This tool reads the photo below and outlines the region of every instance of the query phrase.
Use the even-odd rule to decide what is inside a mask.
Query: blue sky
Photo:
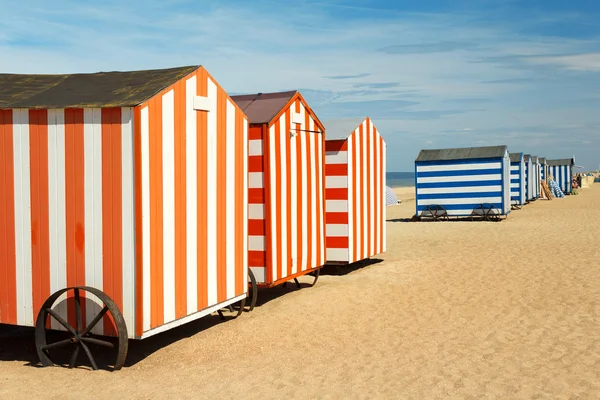
[[[89,2],[60,0],[0,1],[3,12],[0,21],[0,72],[27,73],[53,73],[143,69],[203,64],[229,93],[245,93],[300,89],[322,121],[370,116],[388,143],[388,171],[411,171],[419,149],[506,144],[512,150],[550,158],[566,158],[575,155],[577,163],[589,170],[598,168],[600,159],[600,1],[525,0],[345,1],[190,0]]]

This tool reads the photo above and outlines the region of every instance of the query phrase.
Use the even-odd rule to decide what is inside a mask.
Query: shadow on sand
[[[134,365],[163,348],[183,339],[188,338],[210,328],[234,319],[233,315],[229,312],[224,312],[225,319],[221,319],[219,315],[215,313],[155,335],[142,340],[128,340],[128,353],[124,367],[129,367]],[[22,361],[26,366],[41,367],[37,354],[34,337],[34,328],[0,324],[0,361]],[[309,289],[315,277],[306,275],[298,278],[300,287],[292,280],[285,285],[281,284],[271,288],[259,288],[256,307],[260,307],[269,302],[296,290]],[[112,370],[111,364],[115,361],[114,356],[109,357],[104,349],[90,344],[90,348],[100,369]],[[61,353],[57,359],[52,359],[58,364],[67,366],[71,355],[71,350],[66,347],[64,353]],[[48,343],[68,338],[65,332],[57,331],[48,331]],[[83,352],[78,355],[77,368],[81,364],[84,369],[88,363]],[[248,314],[247,310],[239,317],[242,318]],[[104,340],[110,340],[110,338],[100,337]]]

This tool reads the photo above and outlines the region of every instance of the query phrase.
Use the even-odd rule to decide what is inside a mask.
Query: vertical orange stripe
[[[3,190],[0,190],[0,262],[3,268],[0,268],[0,323],[17,324],[16,267],[15,207],[14,198],[14,168],[12,110],[0,110],[0,186]]]
[[[292,233],[291,224],[291,219],[292,212],[291,208],[292,184],[291,186],[292,168],[294,168],[290,165],[291,155],[291,141],[289,133],[291,129],[291,108],[285,111],[285,124],[287,132],[284,133],[286,160],[288,160],[285,166],[286,170],[286,198],[287,202],[286,209],[286,222],[287,232],[285,232],[286,236],[287,259],[284,262],[284,269],[287,264],[287,276],[292,276],[292,234],[298,235],[298,230]],[[298,99],[294,109],[299,109]],[[297,195],[297,189],[295,188]]]
[[[227,111],[227,99],[221,90],[217,90],[217,217],[216,221],[217,225],[217,252],[216,256],[217,262],[217,300],[219,303],[226,300],[227,269],[226,251],[227,231],[226,225],[227,221],[226,206],[227,197],[226,174],[227,164],[226,155],[227,145],[226,141]]]
[[[235,296],[240,295],[247,291],[247,284],[244,280],[244,268],[249,267],[243,263],[244,235],[244,208],[249,206],[243,201],[244,195],[244,176],[248,172],[244,170],[244,148],[248,148],[248,144],[244,139],[244,126],[246,122],[243,113],[236,109],[235,132],[235,227]]]
[[[385,176],[385,166],[383,163],[383,153],[385,150],[384,146],[385,146],[384,140],[380,137],[378,138],[380,145],[379,161],[380,167],[381,175],[380,179],[381,185],[379,193],[381,197],[380,199],[381,213],[381,224],[380,228],[379,233],[381,240],[381,246],[379,251],[383,253],[383,244],[385,239],[384,236],[384,224],[386,224],[386,220],[383,216],[385,204],[383,200],[384,198],[384,192],[385,188],[383,185],[383,180]]]
[[[163,325],[164,317],[163,264],[163,188],[162,177],[163,173],[162,146],[162,96],[157,96],[149,101],[148,109],[149,113],[149,145],[150,205],[150,272],[151,280],[150,284],[151,312],[151,329]]]
[[[207,125],[208,121],[206,112],[196,112],[197,124],[197,192],[198,212],[197,217],[198,223],[197,252],[198,256],[197,267],[197,280],[198,310],[202,310],[208,306],[207,276],[207,251],[208,229],[207,222],[208,218],[207,205],[207,158],[208,154],[207,145]],[[203,69],[199,69],[196,76],[197,80],[197,94],[200,96],[207,96],[207,72]]]
[[[358,260],[358,251],[357,246],[358,242],[357,238],[358,234],[358,228],[357,230],[358,223],[357,219],[358,219],[357,193],[360,190],[358,186],[357,171],[359,171],[360,167],[357,163],[357,135],[355,131],[351,136],[352,146],[352,155],[348,155],[352,157],[352,185],[353,189],[352,193],[353,205],[352,210],[348,211],[353,213],[353,227],[352,225],[353,233],[353,252],[351,262],[354,262]]]
[[[275,161],[276,171],[276,180],[275,205],[275,213],[270,215],[271,218],[275,218],[276,222],[276,230],[277,256],[278,254],[277,260],[275,260],[277,273],[273,277],[273,281],[275,281],[282,277],[279,276],[281,270],[281,266],[283,262],[282,253],[282,205],[282,196],[281,185],[282,181],[281,160],[281,148],[280,144],[281,140],[280,131],[280,124],[277,120],[274,125],[274,147],[271,151],[270,157],[273,157]]]
[[[371,147],[372,143],[371,124],[368,118],[366,122],[367,126],[367,131],[365,132],[367,144],[366,147],[366,153],[365,153],[367,164],[366,194],[367,199],[367,203],[366,207],[367,213],[366,217],[367,223],[366,229],[362,230],[367,232],[366,236],[368,253],[364,256],[368,257],[372,254],[371,239],[373,234],[371,224],[372,219],[371,216],[371,208],[373,204],[372,200],[373,190],[371,180]]]
[[[313,268],[316,266],[311,264],[313,251],[312,244],[312,239],[315,234],[315,221],[313,221],[312,206],[313,202],[312,195],[313,197],[312,186],[312,161],[317,158],[316,153],[311,153],[310,144],[311,140],[316,143],[315,133],[311,132],[303,132],[303,135],[306,135],[306,165],[307,185],[305,189],[307,192],[307,207],[308,215],[306,216],[307,222],[307,242],[305,245],[307,249],[308,270]]]
[[[50,294],[49,238],[48,160],[48,141],[47,110],[29,110],[30,148],[31,216],[32,258],[32,282],[34,318],[45,300]]]
[[[102,170],[103,200],[102,204],[103,246],[103,290],[122,310],[123,298],[122,265],[122,153],[121,108],[102,109]],[[112,335],[116,334],[112,321],[105,320],[105,334]]]
[[[135,310],[136,316],[135,320],[136,328],[135,334],[140,337],[143,333],[144,317],[143,300],[143,294],[144,290],[143,281],[143,251],[142,198],[142,153],[141,130],[141,107],[135,107],[133,116],[134,126],[134,163],[135,185],[135,241],[136,266],[135,267],[135,287],[136,291],[135,296]]]
[[[85,285],[85,251],[84,221],[85,217],[84,200],[84,122],[83,109],[65,109],[65,184],[66,218],[66,279],[68,287]],[[75,304],[72,300],[67,303],[68,321],[72,326],[76,326]],[[82,317],[85,322],[85,307],[82,307]]]
[[[174,129],[175,191],[175,278],[175,310],[176,318],[180,318],[187,315],[186,253],[186,142],[186,84],[185,80],[181,80],[174,85]],[[194,113],[196,111],[192,110],[190,112]]]

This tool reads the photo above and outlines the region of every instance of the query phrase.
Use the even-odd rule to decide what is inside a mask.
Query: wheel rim
[[[312,275],[314,276],[314,280],[313,281],[310,285],[312,287],[316,284],[319,278],[320,274],[321,268],[317,268]]]
[[[60,290],[51,295],[43,304],[37,316],[35,328],[35,338],[37,353],[42,366],[51,366],[57,364],[52,360],[61,352],[71,347],[72,351],[68,366],[73,369],[77,364],[78,359],[82,349],[89,364],[93,370],[99,369],[94,352],[106,357],[108,349],[113,349],[114,357],[113,371],[121,369],[125,361],[128,348],[128,337],[127,328],[123,317],[116,304],[113,300],[101,291],[90,287],[82,286],[78,287],[71,287]],[[82,292],[88,292],[97,297],[103,305],[101,310],[90,323],[84,326],[82,307]],[[58,313],[53,307],[60,296],[72,292],[75,311],[75,326],[73,326]],[[92,336],[93,328],[111,316],[114,323],[112,325],[116,332],[116,344],[104,338],[100,339]],[[66,330],[65,334],[68,338],[48,343],[48,333],[47,324],[52,318]],[[102,352],[94,351],[98,347],[102,347]]]
[[[250,302],[249,311],[253,311],[257,301],[258,292],[258,288],[256,279],[251,269],[248,269],[248,274],[251,286],[250,295]]]

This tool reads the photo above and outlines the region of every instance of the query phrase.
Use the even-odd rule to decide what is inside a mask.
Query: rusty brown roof
[[[167,69],[131,71],[123,72],[119,71],[77,74],[49,75],[17,74],[0,74],[0,108],[60,108],[125,107],[138,105],[151,98],[162,90],[199,68],[199,66],[187,66]]]
[[[253,124],[258,124],[269,123],[289,102],[297,93],[297,91],[285,91],[287,92],[263,93],[231,96],[232,100],[236,103],[247,116],[250,123]]]

